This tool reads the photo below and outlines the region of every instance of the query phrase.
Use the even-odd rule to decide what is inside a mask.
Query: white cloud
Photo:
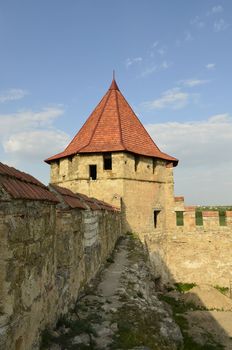
[[[145,77],[150,75],[157,71],[158,71],[158,66],[156,65],[154,65],[146,69],[142,72],[141,77]]]
[[[139,63],[141,63],[143,59],[141,58],[143,57],[136,57],[134,58],[127,58],[126,63],[125,63],[127,68],[134,64]]]
[[[190,21],[190,23],[199,29],[201,29],[205,27],[205,23],[201,18],[200,16],[196,16],[195,18]]]
[[[62,151],[69,141],[69,136],[63,132],[54,128],[54,123],[55,119],[62,115],[64,112],[61,107],[48,107],[43,109],[40,111],[31,111],[17,112],[13,114],[4,114],[0,115],[0,134],[2,146],[7,156],[11,157],[7,162],[26,161],[29,159],[32,161],[40,161],[52,154]]]
[[[216,66],[216,64],[214,63],[207,63],[209,64],[205,64],[207,65],[205,66],[207,70],[214,70]]]
[[[186,31],[185,30],[183,37],[181,38],[176,39],[175,44],[177,47],[181,47],[184,44],[189,43],[194,40],[194,38],[192,34],[190,33],[192,32]]]
[[[230,25],[230,24],[226,22],[224,18],[218,18],[222,13],[224,10],[222,6],[220,5],[216,5],[211,8],[205,15],[197,16],[190,21],[190,24],[199,29],[203,29],[207,25],[211,27],[213,27],[214,32],[220,32],[226,30]],[[190,39],[191,41],[191,37],[190,35]]]
[[[157,53],[161,56],[165,55],[167,52],[167,46],[165,45],[161,45],[163,44],[158,41],[155,41],[151,46],[151,51],[150,56],[153,57],[155,56],[155,53]]]
[[[156,41],[152,44],[152,48],[156,48],[158,46],[159,42],[157,41]]]
[[[51,125],[57,117],[61,116],[64,112],[61,107],[48,107],[41,110],[37,112],[33,111],[22,111],[10,114],[0,114],[0,136],[5,136],[12,133],[16,133],[24,130],[30,130],[33,128],[37,128]]]
[[[162,47],[158,49],[157,48],[157,52],[160,53],[158,54],[162,56],[166,54],[167,50],[166,47],[162,46],[164,47]]]
[[[223,12],[223,7],[220,5],[216,6],[215,6],[211,9],[210,13],[213,14],[217,14]]]
[[[152,101],[150,101],[143,103],[143,106],[149,109],[160,109],[167,108],[176,109],[180,109],[184,107],[188,104],[190,98],[190,94],[181,90],[180,88],[173,88],[162,93],[161,97]]]
[[[163,61],[159,64],[155,65],[155,64],[152,66],[148,68],[147,68],[141,73],[140,77],[144,78],[145,77],[150,75],[156,72],[162,71],[167,69],[171,67],[172,65],[172,63],[170,62],[168,62],[165,60]]]
[[[59,130],[33,130],[29,132],[21,132],[16,134],[12,134],[3,144],[5,152],[9,155],[13,155],[13,158],[20,160],[28,159],[36,161],[40,160],[41,161],[46,158],[64,149],[67,145],[70,140],[67,134]]]
[[[0,103],[2,103],[10,101],[18,100],[23,98],[29,93],[25,90],[21,89],[10,89],[3,92],[0,92]]]
[[[214,31],[216,32],[220,32],[226,30],[229,26],[229,24],[222,18],[217,20],[214,23]]]
[[[184,86],[191,87],[193,87],[206,84],[209,83],[209,80],[197,79],[186,79],[188,80],[184,80],[180,81],[180,84]]]
[[[167,69],[170,67],[171,67],[172,63],[166,62],[168,61],[163,61],[160,65],[160,69],[166,70]]]
[[[185,31],[184,41],[187,42],[194,40],[193,39],[193,37],[191,33],[187,31],[186,33]]]
[[[231,204],[232,192],[232,182],[231,178],[232,170],[232,160],[228,153],[232,148],[232,116],[225,113],[216,115],[204,120],[191,122],[171,122],[156,124],[148,124],[146,128],[162,151],[177,157],[181,161],[175,171],[175,189],[176,193],[185,195],[187,203],[198,204]]]

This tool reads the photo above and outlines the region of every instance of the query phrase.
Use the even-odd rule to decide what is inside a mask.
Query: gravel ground
[[[84,294],[80,295],[74,310],[60,319],[55,330],[47,330],[43,335],[43,344],[40,349],[58,350],[81,349],[103,349],[164,350],[173,350],[181,348],[182,340],[182,335],[172,316],[169,306],[158,299],[156,291],[156,287],[150,272],[147,256],[140,241],[133,235],[129,235],[118,243],[113,255],[102,271],[91,283]]]

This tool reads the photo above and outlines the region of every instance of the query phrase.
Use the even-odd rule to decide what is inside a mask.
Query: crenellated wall
[[[72,208],[63,202],[58,204],[41,201],[8,198],[0,201],[0,350],[26,350],[39,348],[39,333],[48,325],[54,325],[60,315],[66,312],[74,304],[81,289],[96,273],[112,251],[116,241],[121,233],[121,225],[120,212],[112,208],[108,210],[101,208],[90,209],[86,204],[86,209]],[[73,198],[69,205],[75,204],[75,198]],[[92,207],[98,205],[91,202]]]
[[[173,210],[169,214],[169,228],[162,234],[158,233],[154,235],[146,235],[145,240],[150,254],[150,258],[157,278],[161,278],[163,284],[179,282],[194,283],[200,284],[205,283],[213,285],[220,285],[225,287],[229,287],[232,279],[232,258],[231,254],[232,248],[232,211],[226,211],[223,220],[219,220],[219,210],[202,209],[202,218],[196,219],[200,208],[195,206],[184,207],[184,197],[175,197]],[[177,213],[183,213],[183,220],[179,217]]]

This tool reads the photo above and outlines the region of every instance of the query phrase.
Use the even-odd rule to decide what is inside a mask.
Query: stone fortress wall
[[[202,284],[207,283],[213,285],[218,285],[226,287],[231,287],[232,281],[232,258],[231,254],[232,242],[232,210],[225,210],[223,216],[219,215],[219,210],[208,210],[203,208],[199,211],[199,206],[184,206],[184,197],[175,197],[173,207],[169,214],[169,223],[168,228],[164,235],[158,231],[154,235],[148,234],[145,238],[146,244],[150,253],[150,256],[157,278],[161,278],[163,283],[171,283],[180,282]]]
[[[48,325],[53,325],[61,315],[67,312],[74,304],[80,291],[96,273],[112,251],[116,241],[121,234],[121,225],[120,212],[114,208],[102,202],[85,197],[78,196],[54,186],[49,189],[27,182],[27,174],[19,173],[14,169],[12,174],[12,168],[6,167],[5,174],[1,174],[1,162],[0,165],[0,350],[18,350],[39,349],[39,333]]]
[[[172,165],[164,161],[122,152],[112,153],[112,170],[104,170],[103,163],[103,154],[94,154],[76,155],[72,158],[67,158],[51,163],[51,182],[71,189],[71,190],[87,194],[121,207],[123,222],[122,230],[124,233],[128,231],[138,233],[141,239],[145,241],[157,278],[162,278],[162,283],[188,282],[218,284],[224,286],[229,286],[232,275],[232,258],[230,254],[232,246],[231,234],[232,230],[232,212],[227,210],[223,226],[219,218],[218,211],[203,210],[201,222],[197,224],[195,214],[198,207],[185,207],[184,197],[174,197],[174,186]],[[89,164],[97,164],[97,180],[89,179]]]

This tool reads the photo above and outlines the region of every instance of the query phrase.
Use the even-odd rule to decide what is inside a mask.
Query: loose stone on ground
[[[88,294],[80,296],[77,302],[74,310],[62,318],[58,323],[56,331],[60,336],[54,337],[50,334],[47,338],[47,344],[42,347],[43,349],[60,350],[54,346],[59,345],[61,350],[66,349],[120,349],[147,350],[151,349],[168,350],[177,349],[182,342],[182,336],[179,328],[173,319],[169,308],[157,298],[156,287],[149,269],[147,258],[147,253],[144,251],[143,246],[139,240],[132,236],[128,236],[120,241],[114,252],[111,264],[107,264],[101,274],[96,277],[91,283]]]

